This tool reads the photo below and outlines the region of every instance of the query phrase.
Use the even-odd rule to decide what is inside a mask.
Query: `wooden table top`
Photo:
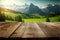
[[[60,37],[60,23],[56,22],[57,23],[53,22],[55,23],[49,22],[51,23],[45,22],[37,23],[29,22],[31,23],[27,22],[29,23],[24,22],[26,23],[20,22],[2,22],[4,23],[0,22],[0,37],[7,38],[11,37],[10,38],[14,37],[25,38],[35,38],[48,37]]]

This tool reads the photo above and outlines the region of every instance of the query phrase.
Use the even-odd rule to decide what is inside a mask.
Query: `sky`
[[[41,7],[39,6],[44,6],[48,4],[56,4],[60,4],[59,1],[60,3],[60,0],[0,0],[0,5],[4,5],[8,7],[8,5],[14,5],[12,4],[19,5],[24,5],[25,3],[28,4],[33,3],[35,5]]]
[[[59,2],[59,0],[17,0],[20,2],[21,1],[22,4],[27,3],[28,4],[32,3],[39,6],[40,5],[52,4],[55,4]]]

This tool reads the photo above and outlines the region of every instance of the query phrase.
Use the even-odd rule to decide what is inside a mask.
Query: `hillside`
[[[0,12],[11,12],[15,14],[16,13],[21,13],[10,9],[4,8],[0,8]]]
[[[0,8],[0,13],[1,15],[0,16],[2,15],[3,19],[5,19],[5,21],[7,20],[7,21],[16,21],[17,19],[18,18],[18,21],[20,18],[19,17],[21,17],[22,19],[30,19],[30,18],[40,18],[40,15],[38,13],[34,13],[34,14],[21,13],[21,12],[17,12],[13,10],[7,9],[6,8]],[[18,17],[19,16],[19,17]]]
[[[40,18],[40,15],[37,13],[30,14],[29,12],[29,14],[27,13],[16,12],[16,11],[4,8],[0,8],[1,10],[0,11],[7,15],[12,16],[20,15],[22,18]],[[36,16],[36,14],[37,14],[37,15]]]
[[[20,13],[9,9],[4,8],[0,8],[1,9],[0,12],[1,15],[0,16],[2,18],[6,20],[4,21],[8,20],[13,21],[17,21],[21,19],[19,18],[20,16],[18,13]],[[16,20],[16,18],[17,18],[17,19]],[[18,17],[18,16],[19,16],[19,17]]]
[[[0,8],[0,12],[3,16],[3,13],[6,17],[6,15],[11,16],[16,16],[17,14],[17,12],[6,8]]]

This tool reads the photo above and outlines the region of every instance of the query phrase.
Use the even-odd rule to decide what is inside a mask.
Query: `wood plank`
[[[8,37],[22,37],[22,38],[40,38],[40,37],[60,37],[60,23],[52,23],[50,22],[50,23],[46,22],[45,23],[24,23],[21,26],[19,26],[19,28],[17,29],[18,25],[20,25],[21,24],[21,22],[18,22],[18,23],[8,23],[8,24],[4,24],[2,23],[2,25],[0,25],[0,37],[5,37],[8,38]],[[17,30],[16,29],[17,29]],[[15,30],[16,30],[16,31]]]
[[[29,37],[34,38],[46,37],[46,36],[39,26],[38,27],[37,23],[28,23],[28,25],[24,34],[22,37],[25,38],[31,38]]]
[[[51,27],[51,28],[55,28],[58,29],[56,28],[60,29],[60,22],[44,22],[46,23],[42,23],[44,24]]]
[[[44,33],[36,23],[25,23],[21,26],[20,27],[17,31],[16,29],[15,33],[10,37],[18,37],[27,38],[30,37],[28,38],[33,37],[31,38],[38,37],[46,37],[46,35]]]
[[[23,23],[14,33],[11,37],[22,37],[26,29],[28,24],[27,23]]]
[[[2,23],[4,22],[0,22],[0,28],[2,28],[7,25],[8,25],[12,24],[10,22],[4,23],[6,22]]]
[[[59,27],[55,22],[53,23],[48,23],[44,22],[46,23],[38,23],[38,24],[40,27],[48,37],[60,37],[60,27],[59,29],[60,25]]]
[[[21,22],[16,23],[18,22],[13,22],[11,23],[9,25],[9,22],[6,26],[5,24],[4,27],[1,27],[0,25],[0,37],[3,37],[8,38],[14,31],[21,23]]]

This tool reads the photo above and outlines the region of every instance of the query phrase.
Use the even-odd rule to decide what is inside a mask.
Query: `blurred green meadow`
[[[18,12],[16,12],[11,10],[5,9],[5,11],[1,12],[0,13],[0,21],[7,22],[60,22],[60,15],[56,16],[50,17],[41,16],[37,14],[30,15]]]

